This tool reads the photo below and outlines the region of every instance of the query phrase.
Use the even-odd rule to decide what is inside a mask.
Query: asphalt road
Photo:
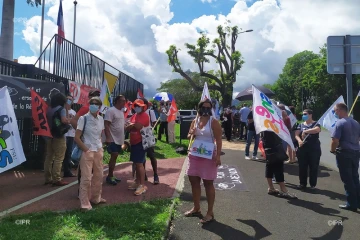
[[[303,239],[350,239],[348,240],[359,239],[359,220],[360,214],[339,209],[338,205],[344,202],[344,190],[338,172],[327,167],[321,166],[317,189],[311,191],[303,192],[294,189],[298,182],[298,165],[285,165],[285,178],[289,190],[297,195],[299,199],[295,200],[289,200],[267,195],[267,186],[264,176],[265,165],[263,161],[245,160],[243,151],[235,150],[224,150],[225,154],[222,158],[223,164],[236,167],[240,175],[240,181],[245,183],[248,191],[233,190],[217,190],[214,212],[216,221],[203,226],[199,222],[199,217],[187,218],[183,216],[184,212],[192,208],[191,187],[186,175],[183,191],[181,197],[182,203],[177,207],[178,213],[173,221],[169,239],[189,240],[196,239],[238,239],[242,240],[251,239],[273,239],[280,240]],[[206,213],[207,206],[204,190],[201,203],[203,213]],[[323,162],[330,162],[331,160],[324,151]],[[342,223],[332,221],[341,219]]]

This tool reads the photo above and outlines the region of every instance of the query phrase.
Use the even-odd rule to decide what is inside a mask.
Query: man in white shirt
[[[63,161],[63,166],[64,178],[69,177],[73,177],[77,176],[75,175],[71,172],[71,168],[73,164],[77,165],[79,164],[78,162],[74,163],[72,162],[71,158],[71,154],[73,149],[75,133],[75,129],[73,128],[71,124],[69,124],[70,128],[66,134],[65,132],[66,142],[66,148],[65,157]],[[65,104],[65,108],[67,111],[67,117],[71,122],[71,120],[76,114],[76,113],[72,108],[71,110],[71,106],[73,103],[73,97],[71,96],[67,96],[67,103]]]
[[[155,158],[155,154],[154,147],[153,147],[146,149],[147,153],[147,157],[151,160],[151,164],[153,169],[154,175],[154,185],[160,184],[159,183],[159,179],[157,171],[157,159]],[[156,116],[154,110],[150,109],[151,104],[147,99],[143,98],[140,99],[143,100],[146,105],[147,103],[148,108],[145,112],[149,115],[152,127],[154,127],[157,121]],[[147,176],[145,172],[145,180],[147,180]],[[145,165],[146,161],[145,160],[144,167],[146,170]]]
[[[122,151],[122,146],[124,143],[125,136],[124,133],[125,125],[125,121],[123,109],[126,102],[126,98],[122,95],[118,95],[114,100],[114,106],[110,108],[106,111],[104,121],[105,119],[105,133],[108,153],[111,155],[109,163],[109,170],[108,175],[106,179],[106,182],[112,185],[115,185],[122,180],[116,178],[113,174],[116,164],[116,160],[118,156]]]

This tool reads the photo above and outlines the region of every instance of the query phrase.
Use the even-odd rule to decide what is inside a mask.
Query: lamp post
[[[42,66],[42,59],[41,57],[43,49],[43,41],[44,25],[44,18],[45,4],[45,0],[42,0],[42,12],[41,25],[41,29],[40,46],[40,53],[39,66],[40,70]]]
[[[72,3],[74,3],[74,19],[73,34],[73,44],[75,44],[76,27],[76,10],[77,2],[76,0]]]
[[[238,33],[239,34],[253,32],[253,29],[249,29]],[[234,84],[236,81],[236,71],[234,74]]]

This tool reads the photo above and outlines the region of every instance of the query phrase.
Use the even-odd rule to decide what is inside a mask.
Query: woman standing
[[[107,201],[101,197],[103,177],[103,155],[102,138],[101,136],[105,128],[103,118],[98,113],[102,104],[100,97],[92,97],[89,101],[89,112],[86,114],[80,117],[77,123],[77,128],[74,139],[79,148],[83,151],[80,161],[80,166],[81,174],[79,196],[82,211],[87,211],[92,209],[91,203],[96,205]]]
[[[319,134],[321,130],[320,125],[312,119],[313,111],[310,109],[304,109],[302,119],[305,121],[299,125],[297,131],[295,132],[295,136],[298,142],[299,146],[297,153],[299,165],[299,175],[300,185],[297,187],[300,189],[305,189],[307,186],[308,170],[309,168],[309,182],[311,188],[315,188],[317,183],[318,169],[320,161],[321,153],[321,145],[319,139]]]
[[[208,209],[206,215],[202,218],[201,223],[205,224],[214,220],[214,214],[213,209],[215,198],[215,190],[213,182],[217,177],[217,168],[221,163],[220,157],[222,146],[222,133],[220,123],[212,116],[212,103],[208,99],[200,102],[198,106],[198,117],[192,122],[188,136],[188,138],[194,139],[190,147],[190,151],[188,157],[189,161],[188,165],[187,174],[192,187],[192,191],[194,207],[185,213],[185,216],[189,217],[194,216],[200,216],[201,214],[200,208],[201,186],[200,184],[202,179],[204,184],[208,203]],[[205,149],[201,146],[208,146],[204,152],[212,154],[213,155],[201,157],[195,152],[203,152],[199,149]]]
[[[147,191],[147,187],[145,185],[145,171],[144,164],[146,160],[145,156],[146,154],[146,150],[144,150],[142,143],[142,136],[140,130],[144,127],[148,127],[150,124],[150,119],[149,115],[145,111],[147,110],[147,106],[142,99],[138,99],[133,102],[133,107],[135,114],[131,117],[129,125],[126,126],[126,130],[130,132],[130,145],[131,143],[130,161],[136,164],[136,178],[135,182],[131,184],[128,188],[130,190],[135,190],[134,194],[138,196],[139,195],[143,194]]]

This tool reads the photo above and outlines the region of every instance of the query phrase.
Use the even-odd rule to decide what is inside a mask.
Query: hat
[[[143,100],[139,99],[137,99],[133,102],[132,107],[133,108],[135,108],[135,105],[137,105],[141,107],[145,107],[145,111],[147,106],[146,104],[145,104]]]

